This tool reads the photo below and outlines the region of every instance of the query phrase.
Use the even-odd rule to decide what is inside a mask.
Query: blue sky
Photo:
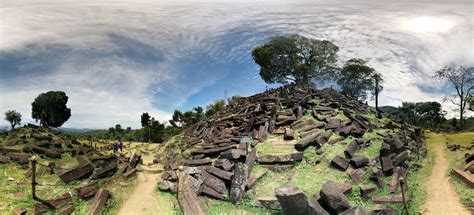
[[[61,90],[66,92],[70,99],[68,104],[72,110],[72,118],[63,126],[82,128],[105,128],[118,123],[126,126],[139,127],[139,114],[146,112],[165,122],[175,108],[186,110],[198,105],[204,106],[216,99],[223,98],[226,90],[228,95],[250,95],[269,87],[258,77],[258,66],[253,63],[250,53],[252,48],[276,35],[300,34],[308,37],[331,40],[340,47],[340,64],[352,57],[368,58],[370,65],[382,73],[385,79],[385,89],[381,95],[381,105],[398,105],[403,101],[416,101],[439,100],[449,90],[443,82],[432,78],[435,71],[446,64],[474,65],[473,40],[473,3],[469,1],[425,1],[415,4],[408,1],[353,1],[293,1],[289,3],[267,0],[254,3],[235,1],[225,3],[209,1],[167,2],[162,1],[137,3],[97,1],[90,3],[63,2],[54,0],[46,2],[34,1],[7,1],[0,2],[0,113],[13,109],[21,112],[25,122],[31,122],[31,103],[38,94],[50,90]]]

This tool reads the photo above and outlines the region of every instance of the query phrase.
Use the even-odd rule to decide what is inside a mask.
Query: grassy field
[[[441,134],[433,134],[433,136],[438,136],[437,143],[445,145],[446,142],[457,144],[464,146],[471,146],[474,142],[474,132],[465,132],[463,133],[450,133],[439,135]],[[471,212],[474,212],[474,207],[472,203],[471,199],[474,199],[474,190],[469,188],[466,184],[461,181],[456,177],[450,177],[450,181],[453,185],[459,195],[461,202],[468,208],[470,208]],[[448,171],[450,171],[445,174],[450,174],[451,169],[456,168],[462,168],[465,164],[464,157],[465,153],[474,153],[474,150],[460,150],[452,151],[445,147],[446,157],[449,162],[449,166]]]

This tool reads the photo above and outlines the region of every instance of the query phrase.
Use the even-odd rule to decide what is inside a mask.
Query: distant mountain
[[[94,129],[80,128],[65,128],[61,127],[61,128],[56,129],[62,132],[69,133],[83,133],[88,132],[93,130]]]
[[[399,110],[399,108],[398,107],[390,106],[383,106],[379,107],[379,110],[383,111],[385,113],[393,115],[394,114],[398,112]]]

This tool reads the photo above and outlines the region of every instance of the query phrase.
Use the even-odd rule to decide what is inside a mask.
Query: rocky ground
[[[135,186],[137,182],[134,175],[143,170],[139,164],[143,162],[141,158],[147,154],[128,146],[123,154],[112,154],[109,144],[92,144],[78,141],[54,130],[29,125],[2,134],[0,138],[0,190],[2,194],[0,198],[0,211],[10,214],[39,214],[44,213],[73,214],[86,214],[115,213],[122,201]],[[37,200],[33,200],[32,191],[32,156],[36,161],[36,192]]]
[[[353,99],[340,94],[330,89],[323,90],[303,89],[290,85],[248,97],[227,106],[225,110],[205,121],[193,126],[166,143],[154,161],[164,165],[165,170],[158,185],[161,191],[175,193],[181,190],[177,197],[184,213],[213,213],[219,205],[229,204],[263,208],[259,212],[266,213],[299,211],[303,214],[314,213],[352,213],[363,210],[375,213],[399,213],[403,208],[400,178],[407,193],[406,200],[409,204],[420,204],[412,194],[417,191],[415,172],[423,165],[416,161],[427,155],[421,130],[404,124],[398,123],[385,116],[378,117],[374,109]],[[225,212],[225,208],[233,208],[224,206],[220,212]]]

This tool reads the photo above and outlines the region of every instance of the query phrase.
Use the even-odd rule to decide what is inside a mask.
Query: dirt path
[[[154,214],[158,214],[159,208],[159,204],[155,194],[154,194],[156,186],[161,174],[150,174],[142,172],[138,174],[138,185],[130,196],[124,203],[118,213],[118,215],[140,215],[147,214],[145,215]]]
[[[445,152],[443,149],[443,144],[437,143],[432,143],[433,145],[432,149],[433,149],[436,157],[434,166],[431,175],[427,184],[427,193],[428,191],[425,207],[427,210],[425,214],[434,214],[438,215],[445,214],[469,215],[470,213],[464,208],[460,202],[457,194],[450,183],[446,174],[448,166],[445,156]]]

